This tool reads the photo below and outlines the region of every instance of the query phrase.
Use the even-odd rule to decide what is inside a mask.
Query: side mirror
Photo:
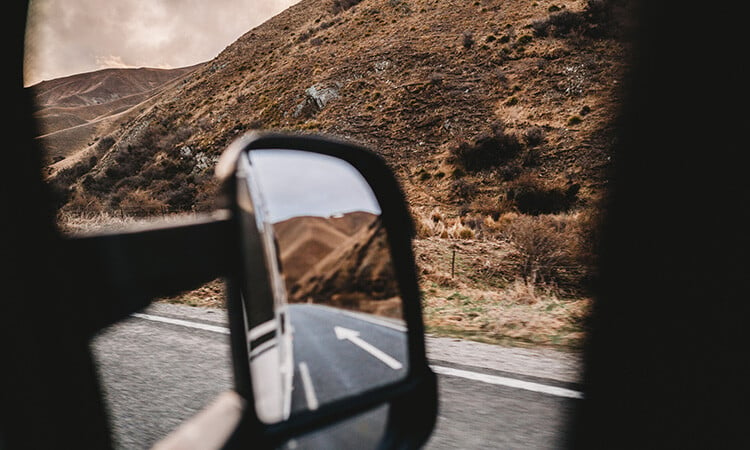
[[[409,213],[396,179],[380,157],[360,147],[324,138],[298,135],[251,134],[230,145],[216,170],[226,186],[241,245],[238,270],[231,282],[228,301],[236,386],[250,406],[241,426],[270,446],[277,446],[295,437],[388,404],[387,418],[367,413],[355,432],[385,447],[417,447],[425,442],[434,425],[437,405],[435,377],[426,363],[419,293],[411,244],[413,230]],[[378,423],[385,424],[385,431],[364,433]]]

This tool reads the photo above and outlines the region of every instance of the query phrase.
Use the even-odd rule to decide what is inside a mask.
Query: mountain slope
[[[347,9],[332,0],[304,0],[241,37],[210,62],[203,65],[149,100],[148,108],[109,127],[113,145],[98,150],[79,167],[58,178],[58,192],[68,208],[91,207],[128,209],[140,204],[139,213],[209,207],[211,167],[230,140],[253,128],[314,131],[333,134],[363,143],[381,153],[401,178],[413,209],[424,215],[437,206],[454,215],[474,212],[496,216],[504,210],[523,210],[522,198],[551,207],[530,206],[529,211],[552,212],[590,206],[604,188],[612,139],[612,122],[618,103],[618,82],[623,72],[626,47],[621,38],[620,23],[596,1],[537,2],[488,0],[474,2],[419,0],[365,0]],[[463,156],[484,151],[501,152],[505,141],[515,143],[513,152],[500,160],[469,166]],[[525,190],[536,189],[530,197]]]

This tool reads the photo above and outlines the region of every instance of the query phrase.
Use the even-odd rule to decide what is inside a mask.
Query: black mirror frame
[[[327,426],[390,402],[388,425],[380,448],[417,448],[425,442],[434,427],[437,414],[437,388],[435,375],[427,364],[420,296],[412,247],[414,227],[403,193],[394,175],[380,156],[365,148],[338,140],[314,135],[253,132],[240,138],[228,147],[217,166],[217,176],[222,183],[231,211],[236,219],[240,213],[237,201],[237,187],[235,175],[239,158],[248,152],[259,149],[291,149],[332,156],[350,163],[370,185],[381,207],[381,219],[387,232],[397,279],[402,295],[404,317],[408,330],[409,369],[405,378],[390,385],[368,391],[352,398],[345,398],[322,406],[315,411],[302,412],[279,424],[264,424],[257,416],[254,406],[240,294],[243,284],[242,254],[236,255],[238,271],[229,276],[227,301],[230,318],[231,341],[236,390],[249,401],[241,423],[227,445],[227,449],[248,445],[267,447],[277,447],[292,438]],[[235,232],[241,241],[241,220],[235,220]]]

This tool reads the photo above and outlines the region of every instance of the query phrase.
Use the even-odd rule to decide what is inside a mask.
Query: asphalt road
[[[310,410],[310,400],[314,400],[312,409],[340,398],[360,393],[368,389],[388,384],[403,378],[407,371],[407,337],[403,326],[392,325],[385,321],[368,320],[368,316],[354,314],[328,307],[315,305],[289,305],[289,317],[292,325],[295,366],[294,386],[291,411]]]
[[[223,311],[174,305],[156,305],[142,315],[112,327],[96,339],[93,345],[103,383],[118,448],[148,448],[209,403],[218,393],[231,388],[231,361]],[[564,436],[565,423],[576,401],[579,363],[575,355],[546,351],[506,348],[442,338],[427,338],[431,366],[439,375],[440,410],[436,429],[425,447],[431,449],[529,448],[534,449],[558,448]],[[369,448],[362,436],[377,437],[384,427],[385,407],[364,417],[356,418],[325,431],[290,442],[286,448],[327,447],[333,441],[346,448]],[[314,349],[299,348],[299,355],[312,355],[305,359],[320,403],[326,401],[324,382],[317,379],[328,366],[317,367],[313,359]],[[362,323],[352,322],[349,329],[361,327],[360,336],[396,359],[404,362],[403,357],[383,339],[376,337]],[[304,324],[297,324],[291,314],[296,341],[317,342],[320,335]],[[346,351],[387,367],[352,343],[342,339],[329,345],[345,345]],[[307,408],[307,400],[300,397],[302,390],[296,385],[292,404],[299,408]],[[310,311],[305,311],[297,317],[310,321]],[[322,325],[323,321],[315,319],[312,323]],[[314,333],[302,340],[306,331]]]

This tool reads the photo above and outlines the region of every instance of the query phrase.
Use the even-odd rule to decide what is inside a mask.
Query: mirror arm
[[[63,240],[63,254],[73,255],[73,261],[64,261],[75,268],[73,279],[60,280],[70,291],[68,298],[78,299],[77,305],[71,305],[70,318],[91,334],[149,305],[154,298],[171,296],[187,290],[194,289],[205,283],[228,274],[236,257],[233,250],[234,222],[227,211],[222,211],[209,216],[188,219],[177,224],[170,222],[160,225],[137,226],[120,233],[68,238]]]

